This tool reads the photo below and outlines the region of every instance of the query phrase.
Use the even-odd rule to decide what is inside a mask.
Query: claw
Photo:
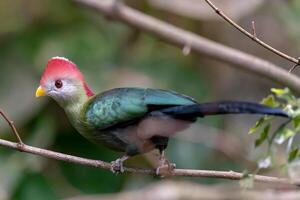
[[[171,174],[174,169],[176,168],[176,164],[175,163],[171,163],[169,160],[168,161],[164,155],[164,152],[162,152],[160,156],[159,162],[160,160],[160,164],[156,169],[156,175],[159,176],[164,177],[166,175]]]
[[[116,159],[116,160],[111,162],[111,171],[114,173],[123,173],[124,171],[124,169],[122,161],[120,159]]]
[[[119,158],[114,161],[111,162],[111,170],[112,172],[118,174],[118,173],[122,173],[126,170],[124,170],[123,162],[129,158],[128,156],[123,156]]]
[[[156,168],[156,175],[159,176],[164,177],[165,175],[172,174],[173,170],[176,168],[176,164],[174,163],[170,163],[168,160],[165,164],[161,165]]]

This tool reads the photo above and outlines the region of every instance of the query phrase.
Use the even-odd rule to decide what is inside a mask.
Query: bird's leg
[[[165,152],[164,150],[160,150],[159,165],[156,169],[156,175],[161,175],[160,172],[160,170],[165,169],[167,166],[167,173],[171,173],[176,167],[176,164],[175,163],[171,163],[165,156]]]
[[[111,171],[114,173],[123,173],[124,171],[123,162],[129,158],[129,156],[125,155],[123,155],[123,156],[119,158],[114,161],[111,162]]]

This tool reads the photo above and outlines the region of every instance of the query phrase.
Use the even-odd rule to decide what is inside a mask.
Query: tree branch
[[[21,139],[21,138],[18,133],[16,127],[14,126],[14,122],[8,118],[2,110],[1,108],[0,110],[0,114],[8,124],[12,130],[12,131],[18,142],[19,143],[17,144],[22,146],[24,144]]]
[[[226,46],[215,42],[208,39],[160,20],[129,7],[121,3],[117,3],[113,0],[75,0],[73,1],[88,7],[111,18],[121,21],[133,27],[149,33],[167,42],[183,48],[188,46],[190,51],[198,54],[207,56],[229,64],[240,69],[250,72],[269,79],[288,87],[299,94],[300,92],[300,79],[296,76],[289,73],[280,67],[260,58]]]
[[[290,56],[278,50],[267,44],[261,40],[257,38],[255,30],[254,22],[252,22],[252,24],[253,34],[250,33],[243,28],[222,12],[222,10],[217,7],[209,0],[205,0],[210,7],[220,16],[231,25],[242,33],[268,50],[291,62],[292,62],[295,64],[299,64],[300,60],[296,58]]]
[[[6,140],[0,139],[0,146],[2,146],[21,151],[53,159],[72,163],[77,164],[109,170],[111,169],[111,164],[100,160],[94,160],[75,156],[48,150],[27,145],[20,146],[18,143],[12,142]],[[243,174],[238,172],[230,171],[222,171],[204,170],[182,169],[175,169],[168,175],[171,176],[200,177],[217,178],[225,179],[240,180],[243,178]],[[260,182],[270,183],[287,184],[292,184],[288,179],[275,177],[256,175],[254,175],[254,180]],[[125,172],[141,174],[150,175],[156,175],[155,169],[143,169],[127,167],[124,167]]]
[[[57,152],[40,148],[34,147],[29,145],[12,142],[2,139],[0,139],[0,146],[6,147],[23,152],[25,152],[53,159],[81,165],[99,168],[110,170],[111,168],[111,164],[100,160],[94,160],[75,156]],[[167,174],[169,176],[201,177],[216,178],[226,179],[239,180],[243,179],[243,174],[238,172],[230,171],[222,171],[204,170],[182,169],[175,169]],[[288,179],[275,177],[266,176],[258,175],[253,175],[253,180],[260,182],[280,184],[292,184]],[[125,172],[141,174],[150,175],[156,175],[156,169],[143,169],[127,167],[123,167]],[[13,123],[10,123],[7,116],[2,110],[0,115],[6,120],[14,134],[16,133],[16,129]],[[166,175],[163,172],[159,175]]]

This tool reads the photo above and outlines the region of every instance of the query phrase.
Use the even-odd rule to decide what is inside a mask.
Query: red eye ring
[[[64,85],[63,84],[61,80],[56,80],[55,83],[55,87],[59,89],[60,88]]]

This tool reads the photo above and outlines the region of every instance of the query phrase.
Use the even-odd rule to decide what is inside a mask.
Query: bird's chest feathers
[[[66,105],[64,109],[68,118],[71,123],[75,128],[78,132],[85,136],[86,132],[88,132],[88,130],[87,126],[83,123],[81,119],[82,117],[82,113],[84,106],[86,100],[83,100],[83,99],[79,101],[74,101]]]

